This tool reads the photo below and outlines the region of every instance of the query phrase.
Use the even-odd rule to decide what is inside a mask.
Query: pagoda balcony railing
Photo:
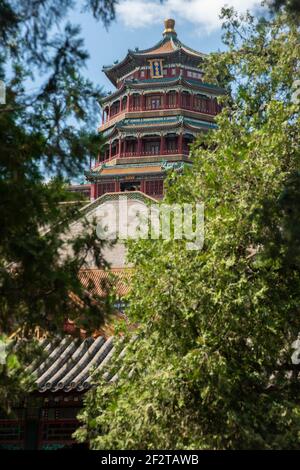
[[[153,111],[157,111],[175,109],[180,109],[187,110],[203,114],[214,116],[219,112],[215,110],[202,109],[197,106],[186,104],[179,104],[175,103],[173,104],[163,104],[159,106],[153,107],[155,106],[139,106],[141,105],[133,106],[128,107],[130,108],[123,109],[111,115],[110,118],[103,121],[103,125],[108,123],[113,120],[120,115],[127,112],[134,112]]]
[[[131,106],[129,107],[129,111],[133,111],[131,112],[137,111],[141,111],[141,106],[137,105],[135,106]]]
[[[149,105],[141,106],[140,105],[134,106],[130,106],[130,108],[126,110],[122,110],[121,112],[130,111],[128,112],[137,111],[152,111],[168,109],[185,109],[190,110],[201,113],[214,115],[217,114],[217,110],[212,110],[201,108],[199,106],[182,103],[181,104],[173,103],[172,104],[168,103],[169,104],[163,104],[156,106]],[[118,114],[115,114],[111,117],[114,117]]]
[[[160,148],[155,150],[149,150],[141,149],[139,152],[135,150],[130,152],[121,152],[112,153],[110,157],[103,158],[103,155],[101,160],[96,162],[93,166],[93,168],[97,168],[98,166],[103,164],[103,163],[113,159],[114,158],[128,158],[151,157],[169,155],[189,155],[190,152],[188,147],[185,144],[181,149],[177,147],[173,148],[164,148],[161,152]]]
[[[218,114],[216,112],[212,112],[207,109],[200,109],[199,107],[186,104],[165,104],[167,105],[162,105],[154,107],[155,106],[139,106],[131,107],[129,108],[129,112],[136,111],[140,112],[145,111],[156,111],[160,110],[177,109],[183,109],[201,113],[206,114],[214,115]]]
[[[125,157],[123,158],[132,157],[137,157],[139,155],[138,152],[122,152],[120,155],[120,157]]]
[[[143,150],[141,152],[141,156],[151,156],[160,155],[160,151],[159,149],[157,150],[147,150],[149,151]]]
[[[175,109],[179,107],[176,103],[168,103],[170,104],[166,104],[165,107],[167,109]]]
[[[122,152],[119,154],[114,155],[112,158],[118,157],[119,158],[128,158],[135,157],[150,156],[171,155],[176,155],[180,154],[183,155],[188,155],[189,153],[189,149],[184,147],[181,151],[178,147],[173,149],[165,149],[162,151],[158,150],[158,151],[149,150],[149,151],[142,150],[139,152],[133,151],[135,152]]]
[[[138,158],[146,156],[150,156],[150,157],[154,156],[175,155],[189,155],[189,149],[186,147],[184,147],[180,150],[179,148],[169,149],[164,149],[161,153],[160,149],[159,151],[148,151],[142,150],[139,152],[135,151],[129,152],[125,152],[117,153],[113,155],[112,154],[110,158],[104,158],[106,159],[96,162],[93,166],[93,168],[97,168],[98,166],[103,164],[105,162],[115,158]]]

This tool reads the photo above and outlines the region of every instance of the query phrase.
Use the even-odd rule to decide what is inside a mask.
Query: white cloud
[[[225,4],[232,6],[239,12],[245,12],[247,9],[252,10],[260,5],[261,0],[166,0],[162,3],[154,0],[121,0],[117,7],[117,15],[126,26],[132,28],[141,28],[162,22],[164,18],[171,17],[178,21],[182,20],[190,23],[197,28],[201,28],[201,34],[210,33],[218,29],[221,24],[219,17],[221,9]]]

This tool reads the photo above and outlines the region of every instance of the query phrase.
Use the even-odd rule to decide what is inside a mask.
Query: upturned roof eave
[[[196,121],[192,123],[190,122],[189,118],[176,117],[177,119],[172,122],[158,122],[149,126],[146,122],[144,126],[140,124],[134,125],[130,123],[125,123],[123,120],[111,127],[110,132],[104,137],[107,139],[119,134],[120,133],[129,132],[136,133],[145,131],[145,127],[149,130],[149,134],[151,134],[168,129],[171,131],[180,127],[191,130],[195,132],[200,132],[201,130],[216,129],[217,125],[211,121],[198,120],[196,125]]]
[[[180,49],[187,53],[190,52],[194,56],[198,56],[199,58],[207,56],[207,54],[197,51],[186,45],[181,42],[177,37],[171,36],[167,36],[150,48],[138,51],[130,50],[128,52],[135,56],[139,57],[147,55],[152,53],[152,51],[154,55],[169,55],[180,50]],[[174,51],[164,52],[159,53],[155,51],[159,48],[170,41]]]
[[[101,105],[104,104],[112,99],[116,98],[128,89],[138,89],[143,88],[147,89],[150,83],[157,88],[162,87],[174,86],[180,84],[185,85],[191,87],[195,89],[199,89],[203,88],[212,89],[217,92],[221,94],[225,94],[225,90],[215,85],[204,82],[198,82],[194,80],[190,80],[180,76],[176,76],[176,77],[168,79],[166,77],[159,79],[153,79],[153,81],[147,80],[138,80],[129,82],[125,80],[122,85],[119,89],[103,98],[100,102]]]
[[[129,60],[136,59],[142,59],[150,56],[153,51],[153,57],[158,56],[163,57],[169,57],[174,54],[174,55],[180,51],[188,55],[193,59],[197,58],[200,59],[207,56],[207,54],[199,52],[185,45],[177,38],[173,38],[165,37],[160,41],[150,48],[139,51],[140,50],[134,50],[128,49],[128,52],[125,58],[121,61],[111,65],[103,66],[102,70],[113,84],[116,85],[117,81],[115,75],[118,69],[124,67]],[[174,47],[173,51],[161,52],[154,52],[170,40]]]

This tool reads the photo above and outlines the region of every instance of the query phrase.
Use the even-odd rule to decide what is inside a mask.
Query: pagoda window
[[[122,98],[122,110],[126,109],[127,103],[127,96],[126,96]]]
[[[201,112],[208,113],[209,111],[209,99],[207,98],[202,98],[201,103],[201,109],[200,107]]]
[[[97,197],[98,197],[108,192],[115,192],[115,182],[105,182],[107,183],[102,183],[98,184],[98,192]]]
[[[163,195],[163,180],[149,180],[151,181],[146,181],[145,188],[145,190],[146,194],[156,196],[154,195],[161,196]]]
[[[200,111],[202,108],[202,99],[204,99],[200,96],[202,95],[195,95],[194,100],[194,106],[196,110]]]
[[[177,139],[176,137],[172,137],[167,139],[166,148],[167,146],[167,152],[169,153],[176,152],[177,148]]]
[[[109,118],[109,108],[108,106],[106,107],[105,108],[103,112],[103,123],[107,122]]]
[[[144,150],[146,154],[153,155],[158,155],[160,152],[160,141],[148,141],[150,142],[145,142]]]
[[[159,109],[161,106],[161,96],[159,95],[150,95],[152,96],[147,96],[147,98],[146,105],[147,109]]]
[[[187,108],[189,108],[191,103],[191,95],[189,93],[185,92],[183,92],[182,95],[182,107]]]
[[[176,92],[172,92],[174,91],[170,92],[169,92],[167,96],[168,96],[167,105],[169,108],[173,108],[176,107]]]
[[[190,151],[190,146],[193,142],[194,141],[194,137],[192,135],[188,135],[184,137],[183,142],[183,153],[188,155]]]
[[[220,112],[221,112],[222,108],[222,107],[218,102],[216,97],[214,100],[214,113],[216,114]]]
[[[187,73],[187,77],[196,79],[200,79],[201,77],[201,73],[199,72],[188,70]]]
[[[113,116],[119,113],[120,109],[120,101],[117,102],[112,104],[111,109],[111,116]]]
[[[135,153],[137,150],[137,142],[133,140],[129,140],[127,141],[126,142],[126,153]]]
[[[208,113],[209,111],[209,100],[206,96],[200,95],[196,95],[194,98],[194,108],[198,111],[205,113]]]
[[[140,95],[138,95],[134,94],[133,96],[132,94],[132,109],[135,110],[139,110],[140,108]]]
[[[113,144],[112,146],[112,150],[111,155],[114,156],[118,153],[118,151],[117,153],[118,148],[117,144]]]

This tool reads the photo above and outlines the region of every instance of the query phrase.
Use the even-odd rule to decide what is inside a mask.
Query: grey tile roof
[[[76,339],[70,336],[63,337],[65,338],[54,340],[43,340],[41,344],[42,350],[41,358],[27,368],[28,372],[32,373],[35,379],[36,387],[39,392],[55,392],[84,391],[90,387],[93,373],[101,371],[110,359],[114,352],[113,337],[107,338],[100,336],[96,338]]]

